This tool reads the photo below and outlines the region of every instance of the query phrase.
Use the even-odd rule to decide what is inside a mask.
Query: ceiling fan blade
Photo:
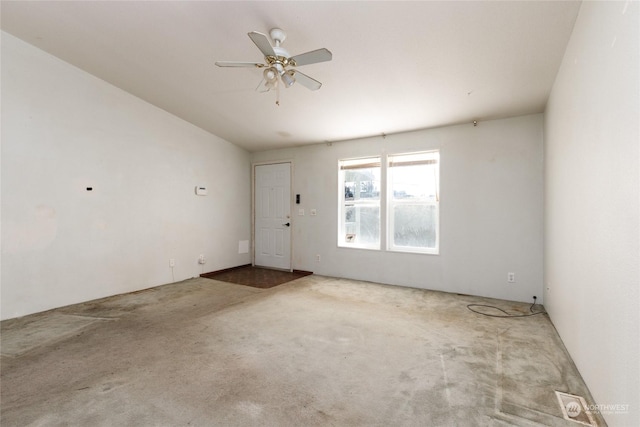
[[[301,84],[308,89],[314,91],[320,89],[322,83],[296,70],[292,70],[291,72],[297,83]]]
[[[214,65],[221,67],[255,67],[260,68],[265,66],[266,65],[258,63],[252,62],[245,62],[225,61],[217,61]]]
[[[251,39],[261,51],[265,57],[268,56],[276,56],[276,54],[268,39],[266,35],[258,32],[253,31],[248,33],[248,35]]]
[[[311,64],[328,61],[332,60],[332,53],[325,48],[321,48],[316,50],[297,55],[289,58],[289,63],[294,66],[299,66]]]

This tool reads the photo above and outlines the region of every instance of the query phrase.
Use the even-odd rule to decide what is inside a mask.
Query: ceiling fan
[[[276,103],[279,106],[279,91],[280,81],[286,89],[297,82],[308,89],[317,91],[323,84],[294,68],[296,67],[332,60],[332,53],[325,48],[319,49],[293,56],[288,53],[281,45],[287,37],[284,30],[275,28],[268,32],[275,45],[273,47],[266,35],[255,31],[249,32],[248,35],[264,55],[265,63],[220,61],[214,63],[220,67],[251,67],[264,68],[263,79],[256,90],[261,92],[265,92],[275,89],[277,94]]]

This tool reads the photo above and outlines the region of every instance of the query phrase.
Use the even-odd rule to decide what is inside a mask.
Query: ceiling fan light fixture
[[[281,74],[281,78],[286,87],[291,87],[295,82],[296,81],[294,77],[293,78],[293,74],[290,70],[290,72],[284,72]]]
[[[264,70],[263,75],[265,80],[269,82],[272,82],[277,79],[277,77],[276,70],[272,68],[268,68]]]

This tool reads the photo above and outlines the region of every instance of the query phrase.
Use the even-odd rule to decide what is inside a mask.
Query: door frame
[[[255,267],[255,248],[256,238],[255,234],[256,230],[255,224],[256,220],[256,167],[259,166],[281,164],[289,164],[290,172],[290,187],[289,191],[290,201],[290,209],[291,229],[289,241],[290,251],[289,271],[293,272],[293,257],[294,253],[293,244],[293,228],[296,224],[293,220],[294,216],[292,212],[293,210],[294,198],[293,193],[294,171],[294,163],[292,159],[284,159],[282,160],[252,162],[251,167],[251,265]]]

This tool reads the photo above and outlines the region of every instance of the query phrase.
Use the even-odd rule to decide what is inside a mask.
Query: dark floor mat
[[[232,283],[259,288],[270,288],[311,274],[311,272],[296,270],[292,272],[270,269],[252,266],[244,266],[240,267],[216,272],[202,274],[201,277]]]

